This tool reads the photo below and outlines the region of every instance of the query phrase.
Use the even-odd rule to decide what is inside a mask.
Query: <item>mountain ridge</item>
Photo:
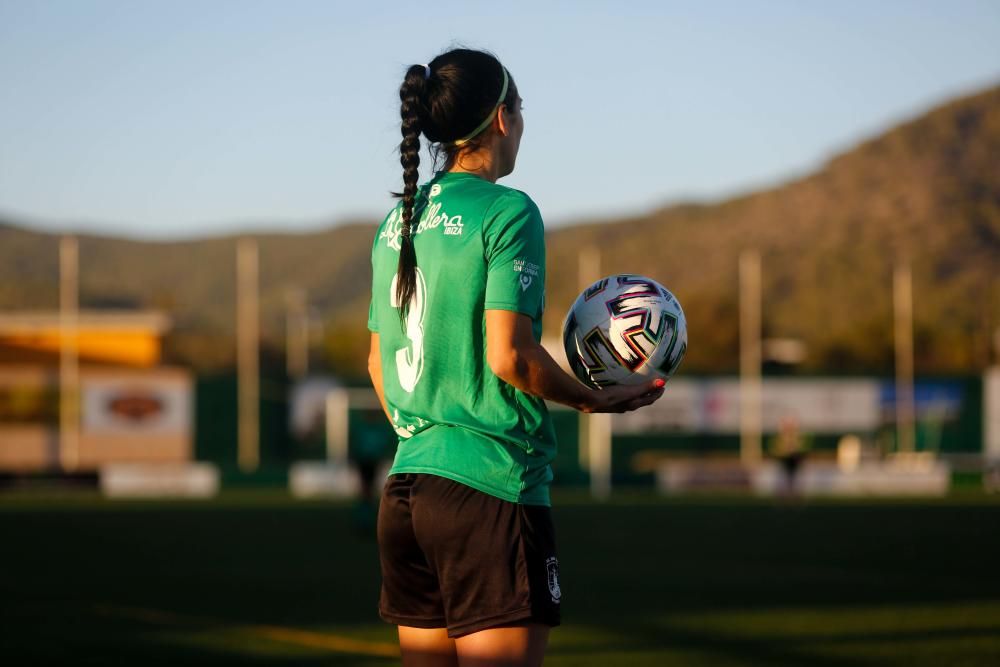
[[[557,333],[563,316],[578,291],[578,256],[585,247],[601,248],[601,273],[643,273],[673,289],[687,312],[691,342],[684,370],[727,373],[737,368],[737,262],[740,251],[756,248],[763,258],[764,335],[799,338],[809,346],[804,371],[887,372],[892,368],[891,276],[894,264],[906,261],[914,268],[916,366],[920,372],[974,373],[994,359],[990,341],[1000,319],[1000,85],[946,103],[827,159],[820,168],[779,185],[713,202],[675,202],[636,216],[552,228],[548,233],[546,332]],[[81,307],[112,303],[165,309],[177,324],[166,343],[169,360],[208,369],[232,363],[236,237],[249,236],[259,239],[262,329],[265,345],[280,349],[284,328],[284,293],[290,287],[303,287],[328,326],[324,346],[332,366],[349,374],[362,374],[366,340],[365,315],[370,277],[369,254],[375,223],[351,222],[307,232],[258,231],[193,239],[128,239],[81,233]],[[57,306],[58,235],[21,228],[9,219],[0,221],[0,309],[23,308],[28,304]]]

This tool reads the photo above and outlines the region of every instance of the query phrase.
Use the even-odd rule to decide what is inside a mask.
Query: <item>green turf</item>
[[[595,505],[578,494],[560,494],[555,501],[564,597],[564,625],[553,632],[547,665],[661,665],[696,666],[777,665],[903,665],[907,667],[1000,664],[1000,500],[968,492],[944,501],[825,502],[791,506],[734,497],[700,497],[666,501],[650,495],[619,496],[606,505]],[[397,661],[364,653],[393,642],[393,629],[376,619],[378,569],[374,541],[352,532],[349,505],[292,502],[282,494],[243,491],[212,502],[108,502],[89,496],[54,498],[0,495],[0,660],[3,664],[258,665],[388,665]],[[366,642],[363,649],[323,644],[330,637]],[[305,638],[274,637],[273,629],[311,631]]]

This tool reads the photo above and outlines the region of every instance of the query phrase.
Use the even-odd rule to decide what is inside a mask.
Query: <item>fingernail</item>
[[[656,379],[654,383],[654,384],[656,388],[660,388],[664,387],[666,383],[665,380],[661,379]]]

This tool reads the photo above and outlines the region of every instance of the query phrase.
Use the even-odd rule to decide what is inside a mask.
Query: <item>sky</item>
[[[46,231],[77,231],[153,239],[201,237],[243,231],[307,231],[349,220],[380,219],[393,204],[389,191],[400,189],[398,88],[408,65],[423,63],[455,44],[491,50],[509,67],[524,101],[525,132],[515,172],[500,183],[523,190],[535,200],[549,226],[632,215],[680,201],[714,201],[782,182],[817,169],[831,156],[953,97],[1000,84],[1000,2],[972,0],[617,2],[483,2],[231,1],[0,0],[0,219]],[[421,164],[421,182],[431,176],[427,156]]]

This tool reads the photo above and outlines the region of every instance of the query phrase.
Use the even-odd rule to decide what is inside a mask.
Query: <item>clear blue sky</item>
[[[532,194],[550,225],[638,213],[681,199],[717,199],[777,182],[817,168],[829,156],[955,95],[1000,82],[1000,2],[961,0],[654,2],[456,2],[168,1],[0,0],[0,214],[40,229],[81,229],[148,238],[199,236],[243,229],[310,230],[349,218],[379,218],[392,203],[387,192],[400,186],[397,88],[407,65],[427,61],[454,42],[492,50],[509,66],[524,99],[526,130],[516,172],[502,182]],[[420,180],[430,176],[426,160]]]

